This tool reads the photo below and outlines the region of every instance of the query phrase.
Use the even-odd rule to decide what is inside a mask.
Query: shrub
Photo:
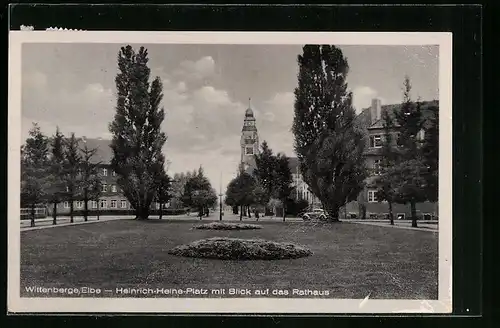
[[[213,223],[211,223],[199,225],[193,227],[194,229],[211,230],[244,230],[261,229],[262,227],[263,226],[250,224],[234,223],[233,223],[211,222]]]
[[[257,239],[245,239],[221,237],[216,237],[196,241],[192,243],[175,247],[167,253],[178,256],[215,259],[232,260],[268,260],[291,259],[304,257],[312,255],[311,251],[304,247],[289,243],[282,243]]]

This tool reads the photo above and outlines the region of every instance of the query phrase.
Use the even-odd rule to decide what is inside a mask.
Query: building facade
[[[357,200],[346,205],[343,211],[343,216],[354,218],[383,219],[388,218],[388,202],[377,200],[377,189],[374,182],[381,173],[382,153],[383,138],[385,133],[384,128],[383,112],[387,111],[392,117],[395,111],[400,110],[400,104],[382,106],[380,99],[373,99],[371,106],[360,113],[357,118],[357,124],[366,132],[366,146],[364,154],[369,175],[365,181],[366,185],[364,189],[359,195]],[[430,202],[417,203],[416,209],[418,218],[427,220],[432,219],[437,219],[438,215],[438,203]],[[396,219],[409,219],[411,216],[409,204],[393,204],[393,214]],[[424,119],[430,115],[434,115],[434,110],[439,107],[437,101],[422,102],[422,107]],[[393,147],[397,147],[397,141],[400,128],[397,124],[393,124],[391,135],[394,143]],[[419,139],[423,139],[426,130],[422,130],[419,135]]]
[[[80,149],[85,145],[90,149],[96,149],[96,153],[91,159],[94,164],[98,164],[98,173],[102,186],[102,193],[99,199],[88,202],[88,209],[92,212],[96,211],[104,212],[108,211],[117,212],[131,210],[133,209],[121,190],[117,183],[117,174],[111,169],[110,165],[112,157],[112,150],[110,147],[111,141],[102,138],[92,139],[83,137],[78,140]],[[62,215],[70,213],[70,204],[67,200],[58,204],[57,213]],[[84,200],[74,200],[74,211],[84,211]],[[49,203],[48,210],[51,216],[52,208]]]

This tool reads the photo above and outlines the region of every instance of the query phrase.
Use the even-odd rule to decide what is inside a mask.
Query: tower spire
[[[251,108],[251,97],[248,98],[249,104],[249,108]]]

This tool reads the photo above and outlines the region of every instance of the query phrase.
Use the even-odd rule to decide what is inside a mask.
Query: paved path
[[[431,232],[438,232],[438,224],[434,223],[430,223],[418,222],[418,228],[411,227],[411,222],[401,222],[395,221],[392,227],[389,222],[385,221],[381,221],[373,220],[375,221],[362,220],[364,221],[358,220],[345,220],[342,222],[347,222],[357,224],[362,224],[378,226],[390,228],[397,228],[402,229],[422,231]]]
[[[30,227],[30,220],[21,220],[21,231],[36,230],[50,228],[64,227],[65,226],[87,224],[96,223],[115,220],[124,219],[133,219],[133,216],[100,216],[99,220],[96,219],[98,218],[94,216],[92,217],[88,217],[88,221],[84,221],[83,217],[74,217],[74,223],[70,223],[70,217],[57,217],[57,224],[53,226],[53,219],[51,218],[37,219],[35,222],[35,227]]]
[[[21,231],[35,230],[68,226],[73,225],[88,224],[115,220],[126,219],[132,220],[135,216],[101,216],[98,221],[96,216],[89,216],[88,221],[84,221],[82,217],[74,217],[74,223],[70,223],[70,217],[57,217],[57,225],[52,225],[52,218],[37,219],[35,223],[36,227],[30,227],[30,220],[21,220]],[[387,221],[379,220],[352,220],[348,219],[341,222],[360,224],[364,224],[392,228],[396,228],[432,232],[438,232],[438,223],[419,222],[419,228],[413,228],[410,221],[395,221],[395,225],[391,226]],[[200,222],[210,222],[219,221],[219,214],[214,212],[208,217],[204,217],[201,221],[195,214],[178,216],[165,216],[162,218],[178,221],[191,221],[196,220]],[[242,222],[283,222],[281,217],[273,217],[269,216],[261,217],[257,220],[253,215],[252,219],[244,216]],[[239,215],[235,215],[231,213],[225,213],[222,222],[240,222]],[[302,218],[291,217],[287,217],[285,222],[303,222]],[[151,219],[158,219],[158,216],[150,216]]]

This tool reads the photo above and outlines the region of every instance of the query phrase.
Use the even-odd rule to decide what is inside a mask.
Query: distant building
[[[113,155],[110,147],[111,141],[100,138],[93,139],[82,137],[78,139],[78,147],[81,148],[86,144],[89,149],[96,149],[96,152],[91,161],[95,164],[99,163],[98,168],[98,172],[102,185],[102,194],[98,201],[90,201],[88,206],[89,211],[122,211],[131,210],[132,208],[129,202],[124,195],[117,184],[117,176],[110,166],[111,160]],[[58,204],[57,210],[58,214],[67,214],[70,210],[70,202],[64,201]],[[84,201],[78,199],[74,201],[74,211],[84,211]],[[52,206],[48,205],[49,215],[51,215],[52,210]]]
[[[254,116],[253,110],[251,109],[250,98],[249,101],[249,106],[246,110],[241,134],[240,144],[241,152],[240,165],[240,169],[243,169],[245,171],[252,171],[256,166],[255,159],[254,155],[259,154],[259,139],[258,132],[256,124],[256,120]]]
[[[364,109],[357,117],[356,124],[366,132],[366,148],[364,154],[370,174],[366,181],[366,187],[360,194],[357,201],[349,203],[345,208],[343,215],[361,218],[386,218],[388,215],[388,205],[386,201],[379,202],[376,196],[377,189],[374,183],[380,172],[382,157],[382,149],[383,137],[385,133],[384,128],[383,112],[387,111],[394,118],[394,113],[400,110],[402,104],[382,105],[380,99],[373,99],[371,107]],[[429,202],[417,203],[417,215],[422,219],[426,219],[437,218],[438,204]],[[401,204],[393,204],[393,213],[395,218],[408,219],[411,215],[409,205]],[[424,119],[429,117],[435,114],[434,110],[439,107],[438,101],[427,101],[422,103],[422,108]],[[400,133],[400,128],[395,121],[391,135],[393,136],[394,147],[397,147],[398,134]],[[420,133],[420,138],[423,139],[425,132],[425,128]]]

